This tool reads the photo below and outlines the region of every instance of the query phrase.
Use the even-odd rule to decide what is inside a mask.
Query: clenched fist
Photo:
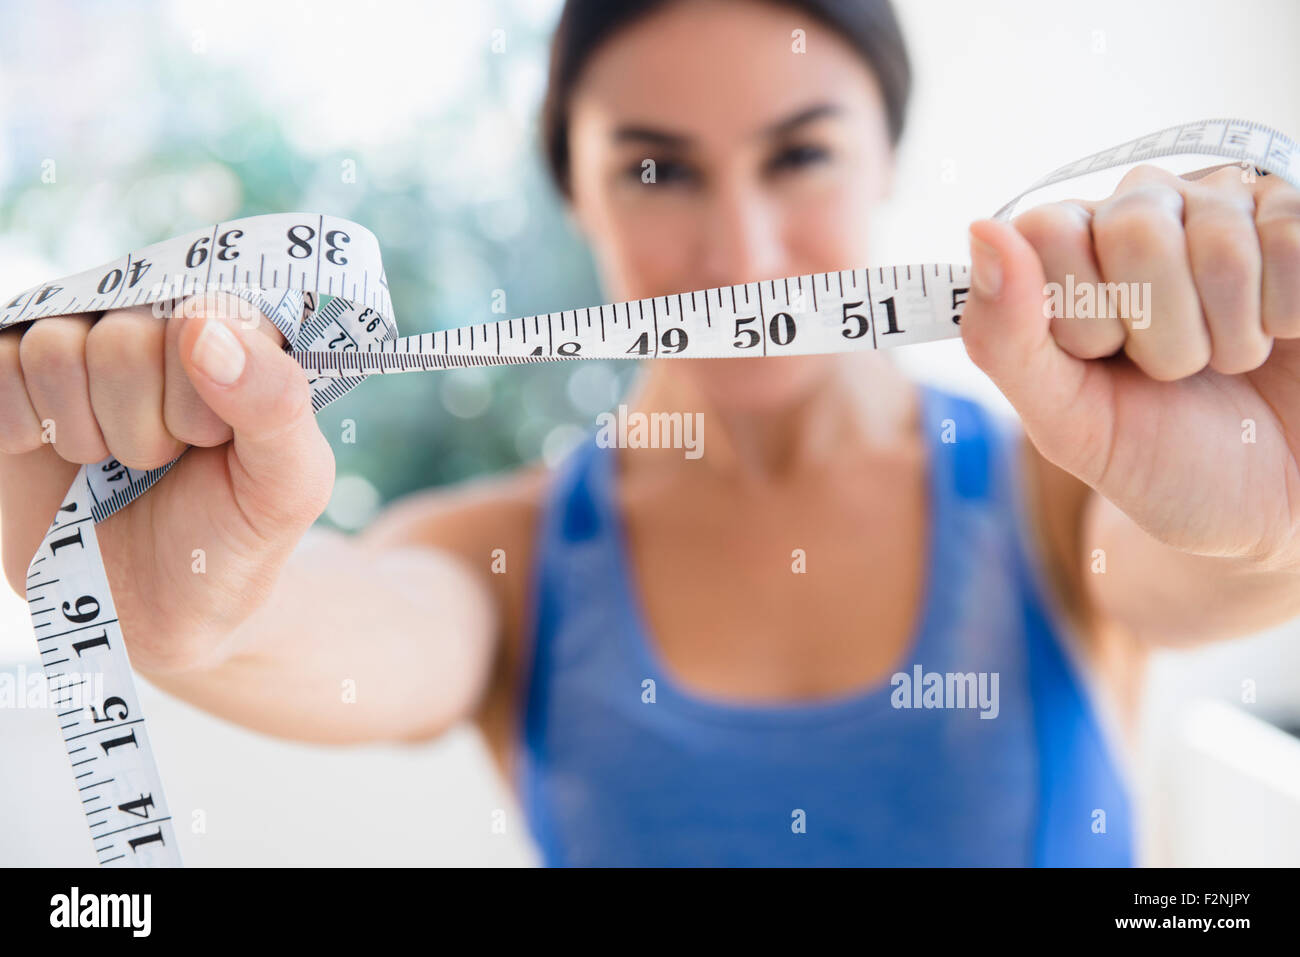
[[[1300,213],[1300,191],[1276,176],[1249,177],[1240,166],[1229,166],[1193,180],[1143,165],[1130,172],[1111,196],[1098,202],[1076,201],[1039,206],[1008,223],[982,221],[972,225],[972,292],[960,326],[967,351],[1016,407],[1028,435],[1043,456],[1097,490],[1157,540],[1191,554],[1256,559],[1266,567],[1300,568]]]
[[[193,445],[153,490],[98,525],[97,534],[132,659],[141,669],[161,671],[204,663],[220,653],[222,639],[262,602],[294,545],[326,505],[333,485],[334,455],[315,422],[305,373],[283,350],[284,338],[266,318],[240,299],[225,295],[185,300],[165,319],[146,306],[96,315],[51,317],[0,332],[0,512],[5,572],[12,587],[22,595],[29,563],[79,466],[112,458],[137,470],[162,466]],[[205,554],[201,573],[194,570],[194,552]]]

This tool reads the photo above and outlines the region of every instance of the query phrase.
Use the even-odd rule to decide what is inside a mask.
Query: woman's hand
[[[1275,176],[1258,176],[1232,165],[1193,181],[1146,165],[1132,170],[1106,200],[1042,205],[1007,223],[983,220],[972,225],[972,291],[961,323],[967,352],[1009,399],[1041,454],[1106,497],[1156,540],[1196,555],[1238,557],[1275,569],[1300,569],[1300,191]]]
[[[329,500],[334,474],[333,455],[313,416],[306,376],[282,348],[285,340],[269,321],[241,299],[218,296],[189,300],[165,320],[146,306],[91,316],[50,317],[0,332],[0,498],[5,572],[14,590],[22,593],[28,565],[79,467],[112,458],[134,469],[155,469],[193,445],[154,489],[98,525],[97,536],[134,665],[149,671],[181,670],[209,661],[228,634],[263,602],[289,553]]]

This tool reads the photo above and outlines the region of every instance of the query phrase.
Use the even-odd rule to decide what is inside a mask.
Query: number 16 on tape
[[[179,851],[133,679],[96,536],[94,506],[102,499],[94,486],[130,481],[130,470],[113,462],[97,467],[106,472],[91,479],[88,467],[80,470],[28,569],[27,596],[40,658],[75,779],[79,798],[99,865],[180,866]]]

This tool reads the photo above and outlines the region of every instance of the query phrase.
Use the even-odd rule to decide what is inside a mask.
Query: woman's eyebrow
[[[688,148],[693,140],[688,134],[641,125],[622,125],[613,132],[612,137],[616,142],[633,141],[651,142],[664,147]],[[802,109],[787,117],[760,129],[755,134],[755,138],[772,138],[813,120],[842,112],[842,108],[837,104],[825,102]]]
[[[645,141],[664,146],[681,148],[689,146],[692,138],[684,134],[671,132],[644,126],[625,125],[617,128],[612,135],[612,139],[617,142],[632,141]]]
[[[786,118],[761,129],[755,134],[755,138],[772,138],[788,132],[805,123],[827,116],[839,114],[843,109],[837,104],[829,102],[824,102],[803,109]]]

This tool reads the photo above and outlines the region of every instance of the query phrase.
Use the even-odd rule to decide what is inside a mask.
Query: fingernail
[[[192,353],[192,361],[201,372],[218,384],[229,385],[240,377],[245,365],[245,353],[236,336],[220,320],[208,319],[199,335]]]
[[[989,299],[996,298],[1002,288],[1003,276],[1001,261],[995,248],[972,235],[970,239],[970,245],[972,265],[971,276],[971,284],[977,295]]]

